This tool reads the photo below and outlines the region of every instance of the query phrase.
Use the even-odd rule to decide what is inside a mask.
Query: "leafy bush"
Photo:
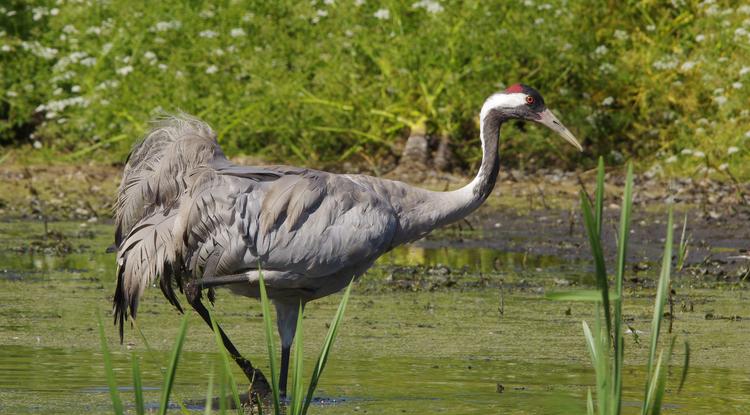
[[[500,2],[427,0],[384,3],[366,0],[181,2],[80,1],[14,0],[0,8],[0,145],[33,145],[50,158],[64,152],[74,159],[92,155],[106,162],[121,161],[151,119],[161,111],[182,110],[199,115],[215,126],[228,154],[253,153],[271,159],[325,166],[350,159],[376,168],[384,159],[397,157],[409,127],[424,125],[430,134],[449,136],[460,159],[469,165],[479,160],[476,117],[485,96],[520,80],[541,90],[552,108],[583,139],[589,151],[608,156],[611,163],[630,156],[664,159],[663,167],[728,169],[738,176],[748,175],[746,159],[750,120],[746,100],[750,79],[750,7],[691,1],[610,3],[609,8],[594,0]],[[504,160],[515,165],[572,164],[591,158],[551,150],[547,132],[532,128],[522,139],[505,139],[502,146]]]

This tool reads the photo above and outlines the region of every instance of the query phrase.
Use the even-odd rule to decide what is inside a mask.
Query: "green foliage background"
[[[588,151],[580,156],[562,144],[550,146],[551,133],[531,127],[523,135],[506,126],[501,151],[506,163],[522,167],[551,166],[569,167],[593,162],[592,154],[606,155],[611,163],[634,157],[671,172],[749,175],[747,143],[750,138],[750,5],[741,1],[596,1],[592,0],[460,1],[374,1],[370,0],[242,1],[11,0],[0,8],[0,147],[17,159],[122,162],[133,142],[148,128],[148,121],[161,112],[181,110],[198,115],[215,127],[228,154],[257,154],[270,160],[332,168],[343,161],[353,161],[376,171],[383,160],[396,158],[411,125],[424,121],[430,133],[449,136],[459,158],[469,167],[480,158],[476,117],[483,100],[492,93],[520,80],[539,89],[552,109],[582,140]]]

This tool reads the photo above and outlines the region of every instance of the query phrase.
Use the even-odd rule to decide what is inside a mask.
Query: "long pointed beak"
[[[540,124],[544,125],[556,132],[561,136],[568,142],[574,146],[580,151],[582,152],[583,148],[575,137],[556,117],[549,109],[545,109],[540,115],[539,119],[534,121]]]

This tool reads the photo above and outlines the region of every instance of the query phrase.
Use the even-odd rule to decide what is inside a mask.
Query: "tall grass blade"
[[[143,415],[145,412],[145,408],[143,396],[143,391],[141,375],[137,356],[134,354],[131,355],[132,365],[133,387],[134,389],[136,413],[139,415]]]
[[[590,329],[588,325],[585,321],[582,321],[582,324],[587,346],[592,360],[592,363],[595,369],[598,367],[599,355],[598,357],[597,348],[594,338]]]
[[[613,388],[612,413],[616,415],[621,413],[622,372],[624,357],[624,345],[622,329],[622,297],[623,283],[625,271],[625,265],[627,258],[627,250],[630,228],[632,204],[633,170],[632,163],[628,163],[622,206],[618,236],[618,245],[615,288],[615,295],[613,299],[614,305],[614,359]]]
[[[676,267],[679,272],[683,269],[685,261],[687,257],[687,252],[690,238],[688,235],[686,238],[686,230],[688,215],[685,213],[681,235],[679,245],[678,257]]]
[[[187,331],[188,319],[187,313],[183,318],[178,333],[165,376],[160,403],[159,414],[162,415],[166,414],[169,403],[169,398],[174,382],[175,374]]]
[[[209,379],[207,388],[206,393],[206,398],[204,410],[204,415],[211,415],[212,411],[213,392],[214,382],[214,374],[215,374],[213,365],[212,364],[209,374]]]
[[[580,197],[584,222],[595,263],[596,277],[598,287],[602,295],[602,301],[605,314],[605,321],[608,333],[612,333],[609,296],[609,287],[605,263],[601,244],[601,240],[597,232],[597,227],[595,218],[589,201],[584,192],[581,192]]]
[[[587,395],[587,414],[590,415],[594,415],[594,406],[592,397],[591,390],[592,389],[588,388]]]
[[[642,409],[642,414],[645,415],[652,413],[655,408],[653,408],[658,386],[662,368],[662,359],[663,351],[659,353],[655,366],[656,367],[650,368],[650,376],[647,382],[647,387],[646,394]]]
[[[314,392],[325,367],[340,326],[342,322],[350,295],[353,282],[350,282],[344,293],[336,313],[333,318],[331,323],[322,348],[313,371],[302,411],[303,414],[306,413],[312,401]]]
[[[658,378],[654,372],[660,367],[661,359],[661,354],[660,352],[658,364],[654,370],[654,358],[659,338],[661,324],[663,317],[663,312],[667,297],[670,280],[671,270],[671,264],[673,241],[673,211],[670,209],[668,217],[667,232],[662,262],[662,266],[656,295],[652,320],[652,333],[647,364],[648,374],[646,386],[646,399],[641,414],[646,415],[648,410],[654,399],[654,389],[657,385],[655,384]]]
[[[227,409],[226,390],[226,386],[228,379],[228,375],[226,371],[222,371],[221,380],[219,383],[219,414],[223,415],[226,413]]]
[[[294,350],[294,364],[292,370],[292,397],[290,413],[293,415],[300,415],[304,407],[303,402],[303,398],[304,394],[302,378],[303,374],[303,323],[303,309],[302,304],[300,304],[296,326],[296,332],[293,346]]]
[[[673,242],[673,214],[670,208],[668,219],[666,239],[662,261],[661,273],[659,278],[652,320],[652,333],[649,352],[648,367],[649,371],[648,376],[650,378],[659,337],[664,308],[667,298],[671,272],[671,262]]]
[[[279,396],[278,380],[278,376],[276,361],[276,355],[271,318],[270,305],[266,290],[262,273],[259,273],[259,285],[261,298],[261,302],[264,324],[266,341],[269,357],[269,362],[271,378],[271,384],[274,414],[281,415],[281,408]]]
[[[108,386],[113,406],[113,410],[116,415],[120,415],[124,414],[122,403],[119,396],[119,392],[118,392],[112,360],[108,347],[100,314],[97,312],[97,317],[99,330],[100,340]]]
[[[680,383],[678,389],[678,393],[681,392],[687,377],[690,360],[690,349],[689,344],[686,340],[684,343],[685,348],[683,365],[680,378]]]
[[[211,321],[215,342],[219,351],[220,356],[222,363],[222,371],[224,375],[222,377],[222,386],[229,383],[237,413],[242,415],[242,409],[237,384],[232,371],[229,354],[224,346],[220,333],[216,319],[211,311],[209,309],[209,316]],[[225,401],[226,398],[223,391],[219,397],[220,401]]]
[[[598,160],[596,187],[595,198],[596,232],[600,239],[602,234],[603,210],[604,188],[604,177],[605,173],[604,166],[604,161],[601,155]]]

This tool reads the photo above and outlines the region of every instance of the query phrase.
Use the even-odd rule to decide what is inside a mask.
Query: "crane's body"
[[[282,363],[281,390],[285,389],[289,353],[300,304],[337,292],[368,269],[379,256],[401,244],[418,239],[436,228],[464,217],[481,205],[493,189],[499,168],[497,139],[501,123],[508,118],[523,118],[517,106],[520,94],[509,91],[488,98],[481,115],[483,159],[477,177],[466,186],[451,192],[434,192],[394,181],[362,175],[335,174],[309,169],[284,166],[247,167],[234,165],[225,157],[211,129],[199,120],[187,117],[176,117],[165,120],[147,135],[134,149],[126,164],[117,202],[116,244],[118,251],[118,279],[114,302],[115,319],[122,327],[129,314],[134,317],[144,288],[158,280],[165,297],[181,310],[174,287],[185,291],[189,303],[210,323],[207,312],[200,302],[202,289],[223,286],[242,296],[259,298],[258,278],[261,271],[270,297],[276,306],[278,327],[282,340]],[[250,377],[258,372],[236,351],[222,331],[226,345]],[[543,105],[532,114],[548,114],[550,128],[560,125],[564,138],[575,140],[549,112]],[[528,102],[523,103],[531,115],[532,108]]]

